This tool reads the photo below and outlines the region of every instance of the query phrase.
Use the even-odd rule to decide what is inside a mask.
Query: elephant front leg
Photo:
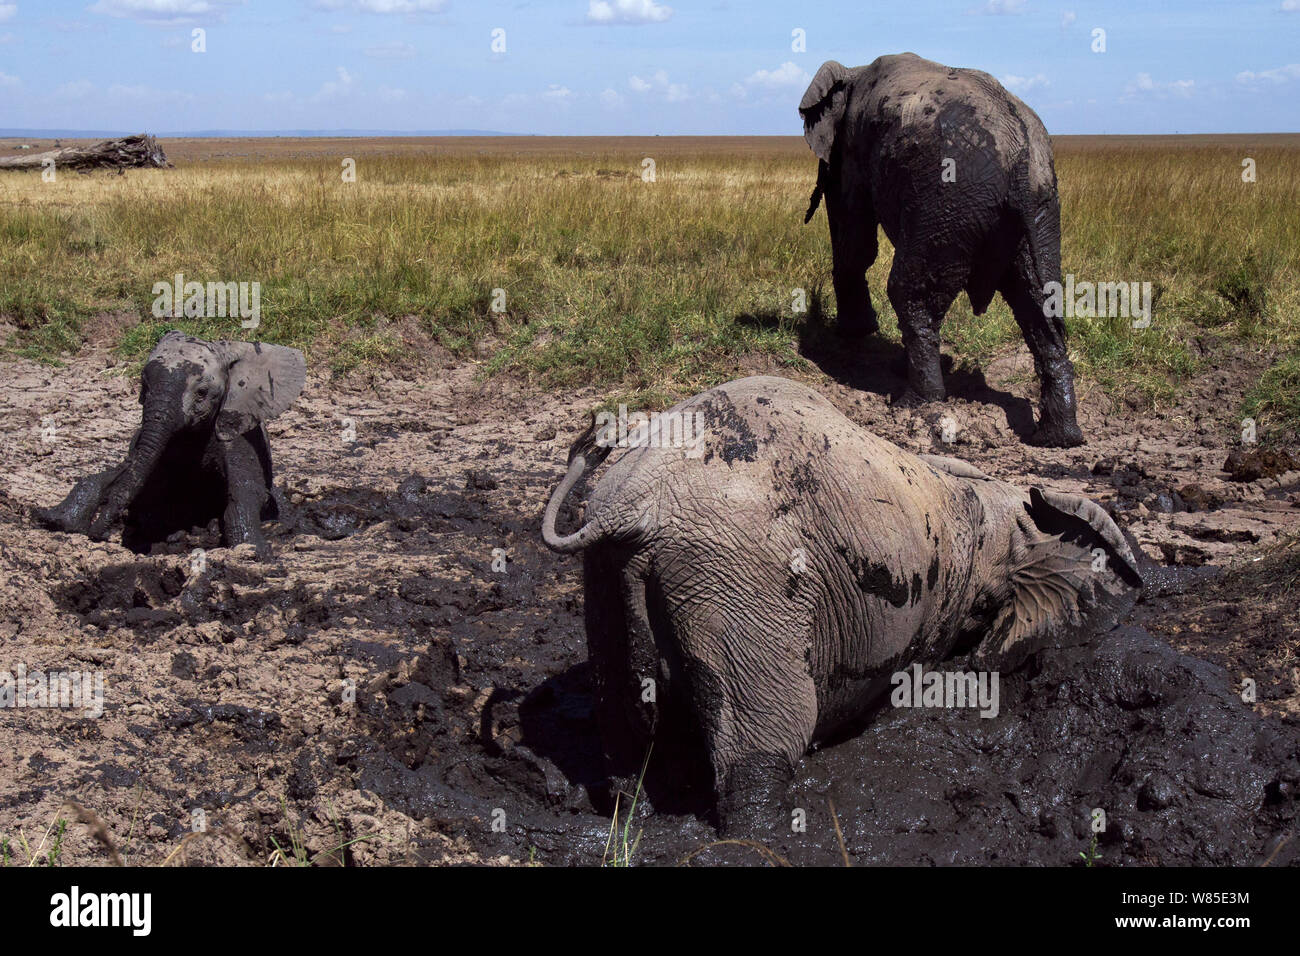
[[[840,335],[850,341],[862,339],[879,331],[878,319],[870,298],[866,272],[878,255],[877,223],[869,210],[852,215],[844,198],[828,193],[826,202],[831,234],[833,259],[832,278],[837,304],[837,328]]]
[[[265,482],[265,473],[255,450],[245,438],[241,436],[223,443],[222,458],[226,490],[226,505],[221,518],[223,542],[229,548],[248,542],[254,546],[258,560],[269,561],[273,556],[272,550],[262,531],[261,514],[270,495]]]
[[[91,523],[104,501],[109,488],[122,472],[124,467],[120,466],[89,476],[78,481],[61,504],[47,508],[33,508],[31,514],[37,522],[49,528],[70,533],[88,534]]]

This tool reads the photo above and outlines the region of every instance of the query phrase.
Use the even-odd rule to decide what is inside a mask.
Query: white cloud
[[[1280,9],[1286,12],[1300,12],[1300,0],[1283,0]]]
[[[608,109],[618,109],[622,107],[624,103],[624,97],[612,88],[606,88],[599,96],[599,100],[602,106]]]
[[[0,23],[5,21],[16,15],[18,8],[17,3],[0,3]]]
[[[1138,74],[1134,81],[1126,86],[1123,98],[1130,99],[1140,94],[1162,98],[1173,96],[1184,98],[1190,97],[1194,93],[1195,80],[1178,80],[1167,82],[1154,81],[1150,74],[1144,72]]]
[[[405,90],[400,88],[393,88],[385,86],[380,86],[378,93],[379,99],[385,102],[398,102],[404,100],[407,94]]]
[[[446,0],[352,0],[350,5],[355,11],[382,15],[399,14],[439,13],[446,5]],[[340,0],[317,4],[327,9],[336,10],[348,5]]]
[[[354,84],[354,78],[344,67],[340,66],[336,68],[337,79],[325,82],[314,95],[313,99],[318,100],[330,99],[350,93]]]
[[[636,75],[629,76],[629,87],[635,92],[643,94],[655,94],[662,97],[666,102],[681,102],[690,98],[689,88],[684,84],[671,83],[665,70],[657,70],[648,80]]]
[[[120,18],[127,18],[153,24],[171,24],[194,22],[200,19],[219,20],[224,18],[226,7],[243,4],[244,0],[99,0],[87,8],[90,12]]]
[[[324,103],[345,97],[352,93],[356,85],[356,77],[343,67],[337,66],[335,79],[325,81],[311,96],[304,98],[292,92],[284,91],[273,91],[262,94],[262,99],[266,102],[278,105],[300,107],[310,103]],[[391,100],[405,96],[405,91],[381,86],[377,94],[380,99]]]
[[[1237,82],[1248,85],[1260,85],[1266,82],[1276,85],[1300,78],[1300,63],[1293,63],[1278,68],[1256,72],[1252,71],[1242,71],[1235,75]]]
[[[1062,28],[1068,27],[1077,21],[1077,14],[1073,11],[1066,11],[1062,14],[1061,21]]]
[[[18,77],[10,75],[0,71],[0,87],[7,88],[15,88],[21,85],[21,81]]]
[[[986,15],[1002,15],[1019,14],[1024,10],[1027,0],[986,0],[984,5],[970,12]]]
[[[58,98],[77,99],[83,98],[95,91],[95,85],[85,80],[80,80],[65,83],[56,88],[53,95]]]
[[[767,70],[761,69],[750,75],[744,82],[747,87],[757,87],[774,90],[779,89],[804,88],[811,82],[812,76],[794,62],[788,61],[773,70]]]
[[[587,22],[602,24],[638,24],[664,22],[671,18],[673,12],[672,8],[655,2],[655,0],[590,0],[587,15]]]
[[[417,52],[414,46],[408,43],[397,41],[369,47],[364,50],[366,56],[383,59],[402,59],[414,57]]]
[[[107,96],[115,101],[132,100],[143,102],[154,102],[185,103],[192,102],[194,98],[192,94],[176,91],[168,91],[158,90],[145,85],[135,85],[113,84],[105,91]]]
[[[576,100],[576,95],[570,88],[557,84],[551,84],[543,92],[511,93],[498,100],[497,104],[509,111],[529,111],[535,114],[540,106],[556,106],[567,107]]]
[[[1006,75],[999,78],[1000,82],[1008,89],[1017,94],[1028,93],[1035,89],[1050,86],[1050,80],[1046,75],[1039,73],[1031,77],[1026,77],[1014,75]]]

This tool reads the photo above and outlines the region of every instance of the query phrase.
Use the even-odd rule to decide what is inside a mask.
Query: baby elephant
[[[1010,669],[1038,648],[1078,641],[1113,627],[1136,599],[1142,584],[1134,554],[1109,516],[1090,499],[1033,488],[1027,493],[954,459],[911,455],[856,425],[810,388],[778,377],[750,377],[704,392],[664,414],[703,422],[703,435],[686,447],[664,447],[663,441],[636,442],[593,488],[582,527],[567,536],[556,532],[557,512],[577,481],[609,453],[609,438],[591,429],[573,445],[567,474],[552,496],[543,519],[543,540],[557,552],[584,551],[585,618],[598,721],[612,779],[636,773],[653,739],[656,759],[671,755],[669,780],[698,780],[711,787],[720,823],[757,827],[809,745],[852,727],[888,692],[892,673],[970,651],[970,665],[981,670]]]
[[[263,422],[290,407],[305,383],[305,361],[299,350],[253,342],[207,342],[172,330],[163,336],[149,356],[141,375],[142,422],[121,465],[80,480],[60,505],[32,512],[39,522],[52,529],[102,538],[125,511],[122,544],[142,554],[177,530],[187,530],[220,517],[224,545],[253,544],[260,560],[269,560],[272,552],[259,526],[263,519],[276,517],[270,453]]]

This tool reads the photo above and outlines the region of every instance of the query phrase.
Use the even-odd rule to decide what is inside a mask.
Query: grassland
[[[42,179],[39,173],[0,173],[0,336],[8,353],[55,361],[107,327],[122,354],[138,358],[165,327],[180,327],[210,337],[240,337],[238,319],[158,320],[151,315],[153,285],[178,273],[197,281],[259,281],[262,288],[261,338],[300,346],[340,373],[369,365],[412,363],[412,331],[458,355],[481,357],[486,375],[514,374],[544,387],[611,382],[653,404],[717,383],[760,355],[779,365],[801,364],[799,341],[815,334],[818,310],[833,314],[830,247],[823,215],[802,225],[815,165],[799,139],[528,139],[167,141],[176,169]],[[1166,403],[1209,362],[1261,370],[1242,407],[1275,432],[1300,428],[1300,136],[1209,138],[1064,138],[1055,142],[1063,209],[1063,264],[1082,281],[1152,281],[1157,302],[1151,328],[1136,330],[1124,319],[1070,319],[1071,348],[1080,374],[1143,404]],[[948,346],[960,361],[981,364],[1020,341],[1017,328],[1001,300],[976,318],[962,296],[944,326]],[[898,338],[884,289],[892,252],[884,241],[869,278],[886,337]],[[795,288],[807,289],[811,313],[791,311]],[[1242,182],[1243,158],[1255,159],[1257,182]],[[340,176],[344,157],[356,159],[356,182]],[[642,179],[643,158],[655,160],[655,182]],[[505,290],[505,312],[493,312],[493,289]]]

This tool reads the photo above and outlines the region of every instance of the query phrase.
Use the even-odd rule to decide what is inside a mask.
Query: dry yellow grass
[[[143,320],[122,333],[123,351],[139,355],[165,326],[178,325],[206,335],[239,335],[238,319],[156,320],[150,314],[153,284],[183,272],[187,279],[261,282],[263,337],[303,345],[338,369],[398,357],[404,345],[391,320],[403,319],[457,353],[487,343],[492,373],[509,369],[549,386],[601,380],[662,400],[713,384],[753,352],[797,364],[799,336],[817,333],[790,308],[795,287],[832,312],[829,242],[823,218],[802,225],[815,164],[798,138],[536,138],[428,140],[178,140],[164,143],[177,169],[60,177],[48,184],[36,173],[0,173],[0,321],[8,325],[8,349],[46,359],[77,347],[94,315],[126,312]],[[1282,359],[1249,402],[1261,417],[1296,423],[1299,373],[1284,356],[1300,335],[1300,137],[1064,138],[1055,141],[1063,208],[1063,267],[1083,281],[1152,281],[1158,301],[1151,329],[1134,330],[1126,319],[1071,321],[1071,346],[1082,374],[1159,403],[1205,360],[1192,338],[1218,340],[1233,354]],[[1000,299],[983,317],[973,317],[963,296],[951,311],[944,335],[959,358],[979,363],[1020,338]],[[891,250],[886,242],[869,276],[886,335],[897,335],[884,291]],[[1242,159],[1254,158],[1258,182],[1242,183]],[[343,158],[356,159],[356,183],[342,181]],[[642,181],[643,158],[655,160],[655,182]],[[493,289],[505,290],[506,312],[493,312]]]

